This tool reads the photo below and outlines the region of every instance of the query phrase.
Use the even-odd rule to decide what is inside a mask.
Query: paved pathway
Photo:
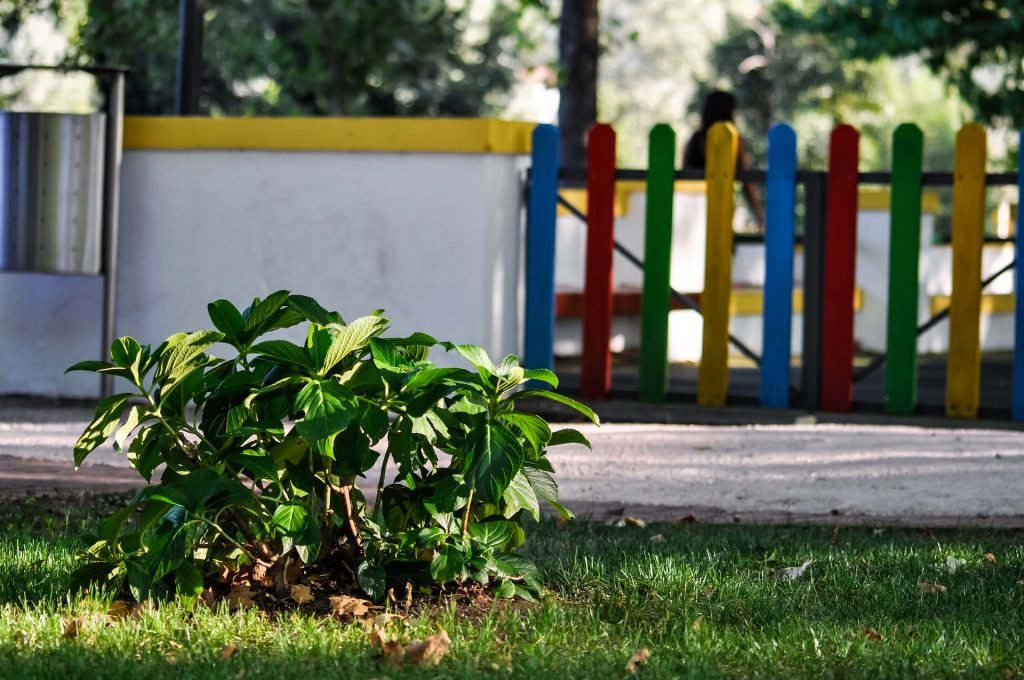
[[[743,522],[861,524],[1024,526],[1024,433],[1004,430],[965,430],[855,424],[799,425],[709,426],[608,424],[603,427],[579,426],[593,440],[593,452],[576,445],[557,448],[552,455],[563,497],[570,507],[606,521],[622,514],[645,518],[677,520],[692,514],[699,522]],[[22,407],[0,404],[0,494],[50,491],[54,489],[130,489],[141,483],[124,459],[107,447],[94,453],[80,472],[71,466],[71,446],[92,415],[85,408]]]

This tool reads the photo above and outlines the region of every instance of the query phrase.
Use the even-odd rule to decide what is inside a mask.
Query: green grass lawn
[[[0,501],[0,677],[107,678],[240,678],[426,677],[621,678],[629,656],[642,647],[650,650],[649,663],[636,677],[1017,677],[1024,669],[1024,552],[1021,533],[985,531],[934,532],[860,529],[678,525],[616,527],[578,521],[563,529],[550,522],[529,530],[528,551],[544,572],[551,591],[541,603],[528,606],[498,602],[465,610],[438,603],[399,625],[407,638],[422,638],[444,629],[452,639],[452,649],[436,668],[392,667],[378,663],[363,626],[292,611],[271,616],[252,610],[236,613],[164,605],[135,619],[112,623],[105,617],[110,599],[67,594],[66,585],[76,552],[107,501],[28,500]],[[808,561],[815,561],[803,576],[791,582],[780,582],[774,571]],[[77,638],[62,637],[61,619],[83,616],[86,620]],[[921,593],[920,582],[943,584],[945,593]],[[966,561],[952,574],[944,569],[949,556]],[[239,651],[223,660],[230,645]]]

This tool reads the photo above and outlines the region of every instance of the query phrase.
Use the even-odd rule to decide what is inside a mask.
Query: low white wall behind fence
[[[160,148],[133,148],[127,135],[122,178],[120,266],[117,332],[155,345],[173,332],[212,327],[205,312],[207,302],[224,297],[242,308],[254,297],[281,289],[312,295],[350,319],[383,307],[396,335],[422,330],[443,339],[480,344],[495,355],[518,352],[520,340],[521,236],[521,171],[525,167],[529,126],[492,122],[504,138],[458,139],[461,122],[441,120],[434,146],[444,146],[444,135],[455,135],[454,152],[421,148],[386,135],[411,121],[378,121],[382,151],[343,148],[276,149],[264,139],[249,140],[239,149],[216,149],[218,142],[152,144]],[[100,355],[102,281],[98,278],[6,273],[0,276],[0,345],[3,349],[0,392],[91,397],[98,393],[98,380],[90,374],[61,375],[65,366]],[[464,136],[479,133],[461,126]]]

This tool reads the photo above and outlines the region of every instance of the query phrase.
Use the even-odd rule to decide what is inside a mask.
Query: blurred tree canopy
[[[847,57],[875,60],[886,57],[917,55],[934,71],[942,75],[971,107],[979,120],[989,123],[1008,122],[1017,127],[1024,125],[1024,13],[1019,0],[822,0],[812,3],[789,0],[780,4],[777,14],[783,27],[807,35],[819,35],[829,40]]]
[[[358,0],[227,0],[210,3],[205,16],[203,77],[200,107],[204,113],[228,115],[342,115],[477,116],[488,112],[499,96],[511,87],[513,76],[505,42],[514,42],[519,4],[496,3],[486,25],[470,31],[466,8],[456,8],[443,0],[390,0],[381,3]],[[131,114],[169,114],[174,110],[178,31],[178,3],[171,0],[6,0],[10,11],[2,12],[3,27],[11,34],[30,12],[50,12],[59,17],[82,16],[71,29],[71,61],[83,63],[117,63],[134,68],[126,86],[126,111]],[[84,5],[84,12],[70,12],[69,7]]]

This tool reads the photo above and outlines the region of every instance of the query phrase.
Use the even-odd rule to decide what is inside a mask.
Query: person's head
[[[701,127],[707,129],[716,123],[721,122],[732,122],[736,103],[736,99],[734,95],[728,92],[717,90],[708,94],[704,101],[701,118]]]

